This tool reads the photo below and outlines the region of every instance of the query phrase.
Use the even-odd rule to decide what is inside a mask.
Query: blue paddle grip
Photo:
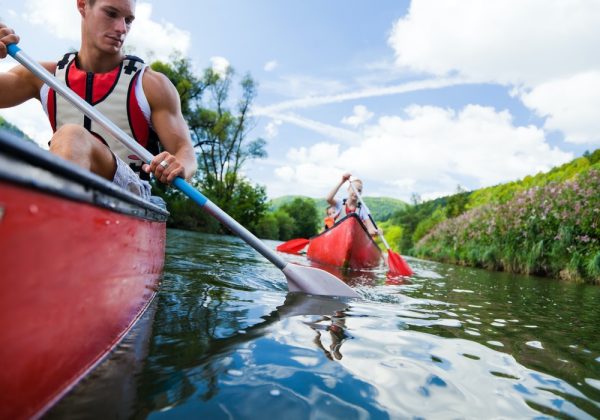
[[[173,182],[174,187],[175,186],[187,196],[195,202],[202,207],[205,205],[208,200],[204,195],[190,185],[181,177],[177,177]]]
[[[20,50],[20,49],[17,45],[17,44],[12,43],[14,44],[9,44],[7,47],[8,54],[12,56],[13,58]]]

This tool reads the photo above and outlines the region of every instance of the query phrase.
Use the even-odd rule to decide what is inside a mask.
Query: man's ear
[[[85,9],[87,1],[88,0],[77,0],[77,8],[81,16],[84,17],[85,15]]]

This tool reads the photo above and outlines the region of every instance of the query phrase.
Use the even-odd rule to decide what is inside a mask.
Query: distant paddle
[[[287,263],[255,236],[183,179],[179,177],[174,180],[173,185],[195,202],[205,211],[218,220],[252,247],[283,272],[287,281],[289,291],[297,291],[315,295],[324,295],[348,297],[360,297],[357,293],[341,280],[331,274],[319,269]],[[66,99],[83,113],[96,122],[115,137],[121,143],[147,163],[153,159],[153,155],[147,150],[124,132],[111,121],[59,81],[38,63],[30,58],[15,44],[10,44],[7,49],[11,56]]]
[[[388,252],[388,262],[389,274],[393,276],[410,276],[414,273],[412,270],[400,255],[391,250],[389,245],[383,235],[378,230],[378,234],[380,238],[384,244]],[[350,186],[367,212],[370,219],[376,229],[378,229],[369,209],[362,199],[362,198],[350,180],[348,180]]]
[[[296,238],[279,245],[276,248],[276,250],[281,252],[293,254],[297,254],[308,245],[310,241],[308,239],[300,238]]]

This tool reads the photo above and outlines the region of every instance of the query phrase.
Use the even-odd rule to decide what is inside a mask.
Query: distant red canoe
[[[167,212],[116,187],[112,184],[11,135],[0,133],[0,283],[0,418],[28,418],[40,416],[111,352],[142,315],[157,292],[164,261]]]
[[[310,238],[309,246],[307,252],[308,259],[316,262],[346,269],[360,269],[377,267],[381,263],[382,257],[381,251],[368,232],[365,226],[357,215],[351,214],[340,220],[331,228],[316,236]]]

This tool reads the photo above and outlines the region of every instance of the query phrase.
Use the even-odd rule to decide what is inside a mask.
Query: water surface
[[[89,416],[171,418],[307,418],[595,418],[600,418],[600,287],[568,284],[547,279],[504,274],[408,259],[416,275],[408,282],[386,279],[385,269],[345,274],[362,299],[349,301],[287,293],[286,281],[281,272],[237,238],[169,230],[164,282],[145,329],[138,329],[110,361],[125,378],[120,380],[99,370],[52,412],[50,416]],[[283,255],[287,259],[306,264],[304,257]]]

